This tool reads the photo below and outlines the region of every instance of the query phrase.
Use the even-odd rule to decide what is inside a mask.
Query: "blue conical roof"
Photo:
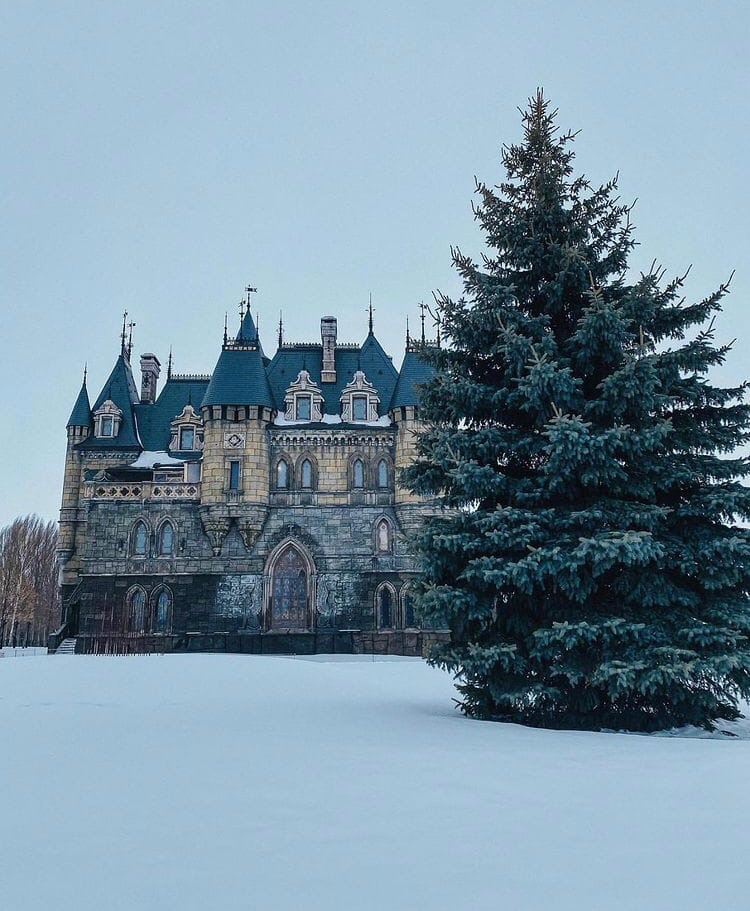
[[[240,329],[236,337],[237,342],[258,342],[258,333],[249,306],[241,322]]]
[[[113,438],[100,438],[90,437],[78,446],[84,449],[113,448],[142,449],[135,420],[133,406],[140,401],[129,362],[123,353],[118,358],[112,371],[95,402],[92,410],[94,414],[106,400],[110,400],[122,411],[122,422],[117,436]]]
[[[418,354],[412,350],[408,350],[405,355],[390,405],[389,410],[399,407],[418,405],[418,389],[419,385],[426,382],[434,376],[435,370],[419,358]]]
[[[91,423],[91,409],[85,379],[80,390],[68,421],[66,427],[89,427]]]
[[[227,405],[256,405],[273,408],[274,404],[268,382],[263,356],[259,347],[246,348],[242,347],[225,347],[221,352],[205,395],[202,402],[202,406]]]

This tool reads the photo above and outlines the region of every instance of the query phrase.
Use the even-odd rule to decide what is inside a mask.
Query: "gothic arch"
[[[162,520],[157,527],[156,532],[156,552],[159,557],[174,557],[176,541],[176,529],[174,521],[168,517]]]
[[[149,631],[156,634],[163,634],[171,632],[172,628],[173,618],[174,598],[171,589],[166,585],[162,583],[157,586],[153,591],[151,595],[150,625]]]
[[[400,593],[400,624],[403,629],[408,629],[415,630],[420,628],[421,626],[415,612],[415,596],[414,583],[408,580],[402,587]]]
[[[385,515],[381,515],[375,521],[373,528],[373,550],[376,555],[392,554],[394,551],[394,535],[395,529],[394,524],[390,518]]]
[[[133,585],[126,593],[124,601],[124,631],[127,633],[139,634],[146,632],[147,622],[147,615],[148,599],[146,591],[141,585]]]
[[[282,492],[291,491],[294,486],[294,466],[292,461],[287,454],[282,453],[275,458],[272,464],[272,471],[271,480],[273,489]],[[285,466],[286,476],[286,483],[282,485],[279,482],[281,478],[282,465]]]
[[[269,556],[264,574],[264,594],[263,625],[266,630],[312,630],[315,624],[316,568],[311,555],[305,546],[293,538],[286,538],[277,545]]]
[[[398,625],[398,600],[396,590],[393,584],[389,582],[382,582],[375,591],[374,608],[375,624],[378,629],[395,629]]]
[[[365,490],[368,486],[368,463],[364,453],[356,452],[350,456],[348,463],[348,486],[350,490]],[[358,475],[357,463],[361,464],[361,483],[358,483],[359,480]]]
[[[149,554],[150,528],[148,521],[143,517],[139,517],[132,525],[129,537],[129,555],[140,558],[146,558]]]
[[[299,490],[307,492],[317,490],[318,484],[318,468],[317,461],[314,455],[311,451],[305,451],[299,457],[296,464],[294,473],[295,481],[295,487]],[[309,485],[303,482],[307,482],[305,465],[306,461],[310,466],[310,472]]]

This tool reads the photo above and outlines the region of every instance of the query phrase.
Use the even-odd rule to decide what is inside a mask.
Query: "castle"
[[[225,333],[220,355],[211,376],[173,374],[170,354],[165,384],[157,395],[161,364],[153,353],[140,356],[140,395],[131,368],[132,343],[123,320],[120,353],[111,374],[91,406],[85,379],[69,419],[59,542],[64,617],[53,646],[75,637],[77,652],[222,650],[261,653],[375,651],[422,655],[441,632],[419,629],[410,588],[417,572],[406,537],[431,507],[399,484],[398,471],[413,458],[419,422],[417,388],[431,373],[418,354],[425,343],[410,340],[399,371],[374,336],[371,307],[368,334],[362,345],[339,343],[335,317],[321,318],[319,343],[284,343],[281,324],[274,358],[266,357],[251,310],[249,287],[236,338]]]

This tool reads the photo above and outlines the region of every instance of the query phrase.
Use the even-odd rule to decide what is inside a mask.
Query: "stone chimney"
[[[156,396],[157,383],[160,373],[160,363],[157,357],[151,353],[146,353],[140,357],[140,362],[142,377],[140,398],[142,403],[154,403]]]
[[[335,357],[335,353],[337,334],[337,321],[335,317],[328,316],[321,319],[322,359],[321,383],[331,383],[336,382]]]

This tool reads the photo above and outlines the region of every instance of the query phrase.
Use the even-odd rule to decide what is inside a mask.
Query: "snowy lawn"
[[[451,679],[417,660],[323,659],[200,655],[160,657],[42,657],[0,660],[0,906],[8,911],[251,909],[353,909],[487,909],[576,911],[742,909],[750,907],[750,739],[745,738],[659,737],[553,732],[465,720],[453,709]]]

